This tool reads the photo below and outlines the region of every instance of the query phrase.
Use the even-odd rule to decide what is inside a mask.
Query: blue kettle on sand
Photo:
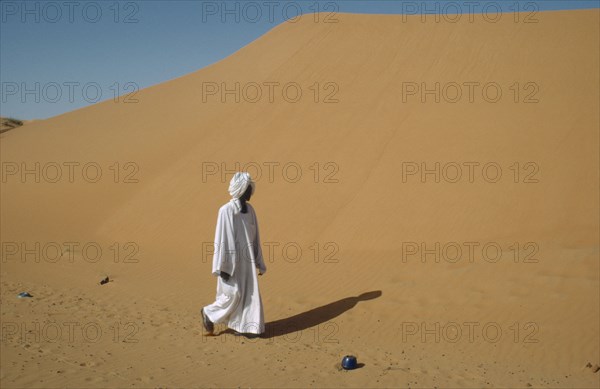
[[[347,355],[343,357],[342,362],[342,368],[346,370],[350,370],[358,368],[357,367],[357,360],[355,356],[349,355]]]

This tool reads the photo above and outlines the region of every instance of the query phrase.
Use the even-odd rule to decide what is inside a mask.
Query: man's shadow
[[[354,307],[358,302],[375,299],[381,296],[382,292],[380,290],[363,293],[355,297],[348,297],[313,309],[290,317],[266,323],[264,333],[260,335],[244,334],[247,338],[257,338],[257,337],[269,339],[304,330],[329,321]],[[242,335],[230,329],[226,329],[215,335],[227,334]]]
[[[290,317],[266,323],[264,332],[261,337],[264,338],[272,338],[304,330],[329,321],[349,310],[353,308],[358,302],[370,300],[380,297],[383,293],[379,290],[364,293],[356,297],[348,297],[313,309]]]

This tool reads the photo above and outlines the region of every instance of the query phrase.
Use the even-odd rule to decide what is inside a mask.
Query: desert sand
[[[419,16],[338,14],[338,23],[315,23],[311,17],[280,25],[226,59],[188,75],[138,91],[134,103],[107,101],[2,133],[0,137],[3,178],[1,189],[1,301],[2,339],[0,381],[1,388],[252,387],[511,387],[593,388],[600,386],[600,364],[599,171],[599,10],[539,12],[538,23],[516,23],[508,16],[499,21],[422,22]],[[245,339],[226,333],[210,337],[203,333],[198,310],[214,299],[215,285],[208,248],[213,238],[218,208],[228,200],[227,186],[237,162],[257,178],[256,194],[251,201],[258,216],[269,271],[259,280],[268,329],[264,339]],[[338,364],[346,353],[356,355],[361,368],[342,372]],[[234,93],[221,97],[221,85],[231,89],[240,82],[239,103]],[[435,87],[439,82],[439,96],[420,92]],[[15,298],[21,291],[31,292],[32,298]],[[273,84],[272,102],[266,95]],[[98,284],[107,275],[112,282]],[[21,176],[23,168],[35,171]]]

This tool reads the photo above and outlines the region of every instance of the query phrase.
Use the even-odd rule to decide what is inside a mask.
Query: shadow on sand
[[[265,324],[265,332],[261,335],[243,334],[247,337],[252,338],[258,337],[263,338],[272,338],[304,330],[327,322],[349,310],[356,306],[357,302],[371,300],[380,297],[383,293],[380,290],[363,293],[355,297],[348,297],[310,310],[293,316],[275,321],[269,322]],[[217,334],[217,336],[223,334],[239,334],[229,328]]]
[[[269,322],[265,324],[265,333],[260,337],[265,338],[272,338],[307,329],[313,327],[331,320],[356,306],[357,302],[371,300],[380,297],[383,293],[380,291],[371,291],[360,295],[356,297],[348,297],[310,310],[293,316],[275,321]]]

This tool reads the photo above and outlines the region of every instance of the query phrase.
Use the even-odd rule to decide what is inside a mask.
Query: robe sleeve
[[[222,207],[219,211],[218,215],[214,241],[215,249],[213,259],[212,274],[218,276],[222,272],[228,273],[229,275],[233,275],[235,271],[236,253],[236,244],[233,225],[233,216],[230,210],[226,207]]]
[[[257,218],[255,213],[253,211],[256,228],[256,238],[252,245],[254,250],[256,267],[260,270],[260,272],[264,274],[267,270],[263,257],[260,238],[259,229]]]

